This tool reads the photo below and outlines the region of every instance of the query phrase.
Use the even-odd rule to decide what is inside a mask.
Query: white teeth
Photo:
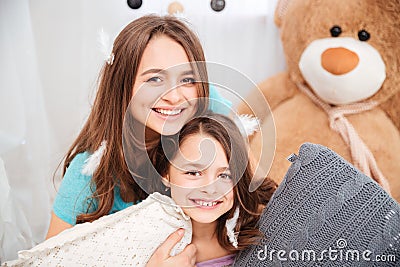
[[[212,207],[210,206],[214,206],[219,203],[215,201],[211,202],[208,202],[200,200],[195,200],[195,203],[201,206]]]
[[[176,115],[180,113],[181,113],[182,109],[176,109],[170,110],[155,108],[157,109],[153,109],[157,112],[165,115]]]

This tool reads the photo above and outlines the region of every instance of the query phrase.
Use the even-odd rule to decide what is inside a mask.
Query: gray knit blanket
[[[306,143],[301,146],[298,156],[293,154],[289,159],[292,163],[284,179],[273,196],[260,218],[259,227],[264,236],[259,244],[252,246],[238,255],[234,265],[242,267],[275,266],[400,266],[400,206],[375,181],[363,174],[334,152],[320,145]]]

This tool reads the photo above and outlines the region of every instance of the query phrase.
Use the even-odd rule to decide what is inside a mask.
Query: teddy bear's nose
[[[353,70],[357,66],[359,62],[359,58],[357,54],[347,49],[342,47],[336,48],[330,48],[326,50],[322,53],[321,60],[322,67],[329,72],[335,75],[342,75],[347,73]]]

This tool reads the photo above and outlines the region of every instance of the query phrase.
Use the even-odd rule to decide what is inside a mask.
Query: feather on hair
[[[259,127],[259,122],[258,118],[251,115],[245,114],[241,115],[239,115],[235,117],[235,122],[236,124],[239,128],[243,136],[249,136],[253,134],[254,134],[254,132],[258,131]]]
[[[226,220],[226,228],[228,237],[231,244],[236,248],[238,247],[237,235],[238,234],[234,232],[234,230],[236,226],[239,215],[239,207],[237,207],[232,218]]]
[[[99,148],[91,155],[85,160],[85,164],[81,172],[82,174],[92,176],[100,164],[102,158],[106,149],[107,141],[103,140]]]
[[[98,32],[98,40],[99,48],[102,53],[103,54],[106,61],[109,65],[112,65],[114,59],[113,48],[113,42],[109,34],[105,32],[103,28],[101,28]]]

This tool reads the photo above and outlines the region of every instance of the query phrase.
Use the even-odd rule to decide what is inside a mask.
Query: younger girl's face
[[[166,178],[163,182],[169,181],[171,189],[171,196],[174,200],[184,211],[193,220],[200,223],[210,223],[215,221],[222,215],[228,211],[233,207],[234,195],[232,190],[233,184],[225,151],[219,142],[208,135],[195,134],[186,138],[180,146],[180,150],[172,161]]]
[[[181,45],[165,35],[161,35],[155,37],[150,40],[142,56],[138,69],[133,89],[133,97],[131,105],[131,111],[136,119],[144,125],[157,132],[164,135],[171,135],[177,133],[188,120],[193,117],[197,109],[197,102],[198,94],[193,72],[191,68],[187,54]]]

